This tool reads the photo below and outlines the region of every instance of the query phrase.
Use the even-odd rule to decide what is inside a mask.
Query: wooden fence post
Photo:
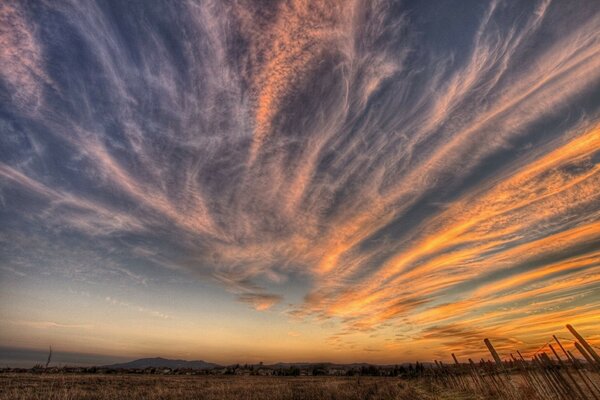
[[[453,359],[455,363],[455,370],[456,368],[458,378],[464,390],[469,390],[471,387],[466,378],[462,373],[462,369],[463,370],[461,365],[458,361],[454,353],[451,353]]]
[[[598,393],[600,393],[600,389],[594,382],[590,377],[591,376],[587,375],[593,372],[583,369],[583,368],[578,359],[573,356],[569,350],[566,351],[571,355],[571,356],[575,363],[578,369],[581,370],[582,375],[583,375],[595,390]]]
[[[544,395],[544,393],[539,391],[541,390],[539,389],[535,383],[526,368],[523,366],[521,361],[516,359],[513,355],[512,352],[510,355],[513,361],[519,370],[523,378],[527,385],[537,393],[543,395]]]
[[[574,342],[575,346],[579,352],[583,355],[587,362],[591,370],[595,370],[600,372],[600,368],[595,364],[593,359],[592,359],[578,341]]]
[[[486,338],[483,340],[495,361],[497,365],[503,369],[504,369],[504,367],[500,358],[498,354],[488,338]]]
[[[579,370],[577,361],[570,352],[567,352],[557,337],[554,334],[553,337],[567,358],[573,366],[574,369],[589,391],[596,400],[600,400],[594,391],[594,389],[589,385],[591,384],[595,386],[591,381],[588,376],[583,373],[583,372]]]
[[[556,366],[554,363],[545,352],[540,352],[540,360],[547,366],[547,370],[551,376],[553,376],[559,388],[564,394],[566,398],[573,399],[574,390],[561,374],[557,371]]]
[[[595,361],[597,366],[600,366],[600,357],[593,349],[588,343],[575,329],[572,325],[568,324],[566,326],[569,330],[578,340],[592,357]]]
[[[489,394],[490,391],[488,386],[487,383],[480,374],[471,358],[468,359],[472,375],[474,380],[476,384],[484,395]]]
[[[543,371],[540,371],[539,375],[538,377],[537,369],[534,368],[536,365],[533,359],[532,358],[531,364],[532,368],[530,372],[532,377],[538,383],[539,387],[543,389],[549,396],[552,396],[551,386],[548,386],[543,382],[547,379],[545,379]],[[523,363],[526,363],[526,361],[518,349],[517,352],[519,356]]]
[[[573,383],[573,384],[581,396],[582,398],[587,400],[588,398],[568,369],[566,365],[564,364],[552,345],[553,344],[549,344],[549,347],[554,354],[558,361],[560,367],[565,370],[566,373],[569,378]]]

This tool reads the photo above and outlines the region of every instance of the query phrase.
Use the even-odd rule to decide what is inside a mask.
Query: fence
[[[433,383],[447,388],[472,392],[488,397],[511,400],[524,399],[600,400],[600,357],[589,343],[570,325],[565,325],[575,338],[574,347],[583,359],[576,358],[571,350],[566,350],[557,336],[553,335],[552,343],[547,343],[529,359],[525,359],[519,351],[510,354],[510,359],[502,360],[490,340],[485,338],[484,342],[492,357],[493,361],[481,359],[476,362],[469,358],[467,362],[461,361],[452,353],[453,364],[448,365],[436,360],[433,367],[423,371],[423,377]],[[543,351],[547,347],[549,352]]]

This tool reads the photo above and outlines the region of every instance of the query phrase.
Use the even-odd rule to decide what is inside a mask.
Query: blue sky
[[[500,349],[534,349],[569,322],[598,341],[600,301],[600,7],[596,1],[446,1],[264,1],[126,2],[2,2],[0,10],[0,340],[7,348],[44,349],[50,345],[63,351],[118,356],[166,356],[222,362],[294,361],[313,360],[392,362],[482,352],[482,337],[496,338]]]

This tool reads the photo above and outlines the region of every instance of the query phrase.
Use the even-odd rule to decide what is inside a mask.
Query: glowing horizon
[[[500,350],[534,351],[570,322],[593,343],[600,344],[600,7],[595,1],[513,3],[498,1],[449,2],[435,5],[409,1],[277,1],[271,7],[252,1],[189,1],[177,3],[85,2],[39,3],[2,2],[0,11],[0,341],[5,347],[45,349],[49,344],[62,351],[122,356],[200,359],[217,363],[244,362],[314,361],[395,363],[485,354],[482,338],[490,337]]]

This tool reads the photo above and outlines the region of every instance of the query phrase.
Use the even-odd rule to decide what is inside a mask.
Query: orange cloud
[[[264,311],[269,309],[281,301],[282,297],[278,295],[259,293],[245,293],[238,296],[238,300],[242,302],[247,303],[251,305],[258,311]]]
[[[521,272],[513,267],[536,262],[536,257],[564,252],[575,246],[589,246],[600,240],[600,226],[592,214],[568,229],[558,230],[554,233],[530,231],[544,222],[577,215],[578,208],[599,202],[600,166],[589,162],[600,146],[600,129],[595,127],[579,135],[546,155],[535,160],[490,186],[487,190],[480,189],[459,199],[442,213],[426,223],[422,236],[372,274],[356,285],[354,290],[348,290],[325,302],[321,301],[318,309],[328,315],[353,318],[352,326],[375,327],[390,319],[405,315],[420,323],[433,323],[446,319],[461,320],[485,307],[498,307],[519,299],[532,299],[547,294],[557,295],[581,285],[597,283],[597,275],[587,275],[585,281],[562,278],[546,289],[524,290],[523,286],[564,275],[575,276],[581,271],[590,271],[598,267],[598,252],[584,253],[560,262],[542,262],[538,267],[529,267]],[[435,303],[444,291],[466,282],[474,282],[495,271],[506,271],[509,275],[486,284],[471,284],[472,293],[463,295],[463,300],[419,310],[429,302]],[[498,293],[508,290],[518,292],[498,298]],[[472,321],[475,325],[491,319],[489,313],[478,322]],[[518,313],[527,312],[522,308],[518,308]],[[574,164],[582,167],[571,168]]]

